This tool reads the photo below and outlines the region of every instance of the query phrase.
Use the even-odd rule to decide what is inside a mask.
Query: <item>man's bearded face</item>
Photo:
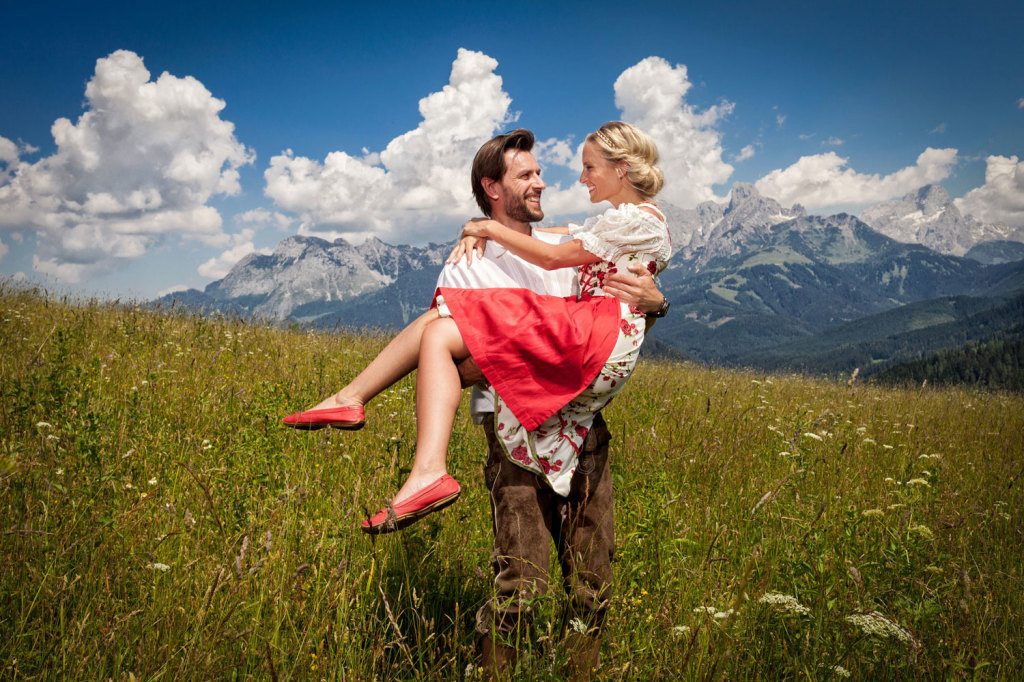
[[[500,185],[503,196],[503,203],[506,214],[511,219],[526,223],[541,221],[544,216],[540,203],[541,193],[547,187],[540,176],[540,168],[531,152],[518,151],[511,153],[507,159],[507,169]]]

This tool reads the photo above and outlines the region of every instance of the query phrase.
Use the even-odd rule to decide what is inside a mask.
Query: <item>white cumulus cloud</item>
[[[788,168],[774,170],[756,182],[755,186],[762,195],[774,198],[784,205],[801,204],[808,208],[819,208],[836,205],[876,202],[894,198],[927,184],[938,182],[949,176],[951,168],[957,162],[957,149],[926,149],[918,158],[916,164],[884,176],[859,173],[847,167],[848,159],[840,157],[834,152],[802,157]]]
[[[997,223],[1014,226],[1024,226],[1024,161],[1020,161],[1016,155],[1008,157],[993,155],[986,158],[985,184],[971,191],[962,198],[955,200],[957,207],[964,213],[972,216],[984,222]]]
[[[197,270],[201,276],[213,279],[220,279],[226,276],[233,266],[247,256],[255,252],[266,254],[272,253],[272,249],[263,249],[257,250],[254,245],[253,238],[256,231],[252,228],[245,228],[240,232],[232,235],[233,246],[216,257],[210,259],[199,266]]]
[[[720,133],[714,126],[733,111],[733,104],[728,102],[700,111],[685,101],[685,95],[691,87],[685,65],[673,66],[660,57],[649,57],[624,71],[614,83],[615,103],[622,112],[623,120],[635,124],[652,136],[658,146],[661,159],[660,164],[665,176],[665,188],[659,196],[670,203],[683,207],[691,207],[703,201],[717,199],[711,186],[727,181],[734,168],[724,161]]]
[[[299,232],[329,238],[371,234],[410,243],[437,236],[441,224],[444,239],[454,238],[464,217],[478,213],[469,181],[472,159],[480,145],[513,119],[509,113],[511,98],[502,89],[502,78],[495,73],[497,61],[482,53],[459,48],[447,85],[420,100],[419,109],[422,119],[418,127],[395,138],[379,153],[364,149],[360,158],[339,150],[329,153],[322,162],[293,154],[290,149],[272,158],[264,175],[266,183],[265,193],[284,211],[297,215],[301,222]]]
[[[38,250],[33,259],[35,269],[70,283],[109,270],[122,260],[137,258],[158,240],[170,237],[224,247],[230,243],[218,211],[206,204],[214,194],[233,195],[240,192],[238,167],[252,162],[252,154],[234,136],[234,124],[219,117],[225,101],[215,98],[195,77],[176,77],[165,72],[154,82],[139,55],[124,49],[97,60],[95,72],[85,89],[85,111],[75,123],[65,117],[55,121],[51,129],[57,152],[32,164],[20,159],[15,145],[13,159],[10,140],[0,138],[0,160],[7,166],[0,174],[0,228],[34,229],[38,236]]]
[[[755,149],[753,145],[747,145],[742,148],[740,152],[733,157],[733,160],[737,162],[741,162],[751,158],[755,155]]]

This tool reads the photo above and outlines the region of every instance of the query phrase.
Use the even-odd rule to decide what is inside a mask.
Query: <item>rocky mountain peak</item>
[[[883,202],[862,212],[860,218],[873,229],[899,242],[920,244],[944,254],[962,256],[975,246],[983,242],[1021,238],[1022,231],[1000,225],[984,224],[970,216],[963,216],[942,185],[930,184],[908,193],[899,199]]]
[[[916,194],[916,202],[918,207],[926,215],[937,213],[947,208],[952,206],[952,201],[946,190],[941,185],[935,184],[930,184],[922,187],[914,193],[908,194],[905,198],[909,198],[912,194]]]
[[[735,183],[732,188],[730,195],[730,202],[728,208],[729,211],[736,210],[739,206],[752,200],[761,199],[761,195],[753,184],[749,183]]]

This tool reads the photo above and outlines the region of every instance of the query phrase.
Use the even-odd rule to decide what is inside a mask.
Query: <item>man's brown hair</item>
[[[481,179],[488,178],[498,181],[502,179],[507,169],[505,158],[505,153],[510,149],[527,152],[531,151],[535,141],[534,133],[526,129],[516,129],[504,134],[496,136],[481,146],[474,158],[471,175],[473,194],[480,208],[486,216],[491,217],[491,206],[489,198],[482,186]]]

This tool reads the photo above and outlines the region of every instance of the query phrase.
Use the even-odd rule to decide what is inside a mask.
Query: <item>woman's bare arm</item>
[[[572,267],[601,260],[598,257],[584,249],[580,240],[576,239],[556,245],[548,244],[532,237],[508,228],[495,220],[471,220],[464,228],[463,236],[477,236],[495,240],[511,252],[527,261],[547,270],[552,270],[567,267]]]

